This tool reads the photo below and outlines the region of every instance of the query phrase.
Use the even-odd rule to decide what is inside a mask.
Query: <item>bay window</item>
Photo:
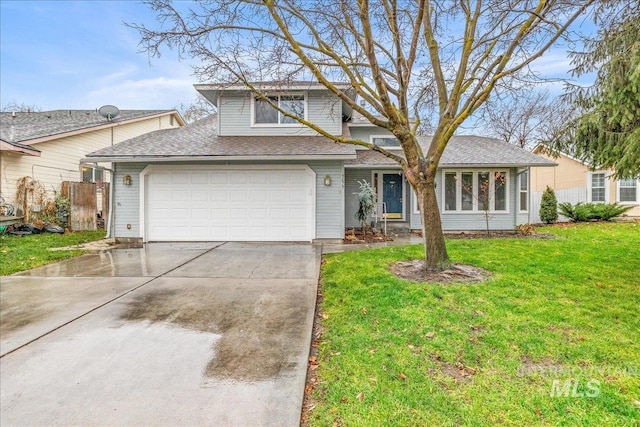
[[[481,211],[508,212],[508,175],[506,170],[488,170],[486,171],[443,171],[444,182],[442,195],[444,204],[444,212],[477,212]]]

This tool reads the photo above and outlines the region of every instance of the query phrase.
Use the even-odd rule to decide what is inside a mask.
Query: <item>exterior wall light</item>
[[[330,186],[331,184],[331,177],[330,175],[326,175],[324,179],[324,185],[326,186]]]
[[[123,185],[128,186],[130,186],[132,184],[132,180],[130,175],[125,175],[123,178]]]

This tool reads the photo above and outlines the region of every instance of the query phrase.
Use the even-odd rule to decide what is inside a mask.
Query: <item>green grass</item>
[[[22,236],[6,235],[0,237],[0,276],[3,276],[26,270],[57,261],[77,256],[87,252],[79,250],[49,251],[50,248],[64,247],[88,242],[102,239],[106,235],[103,230],[83,232],[68,232],[61,235],[48,233]]]
[[[581,224],[565,228],[550,227],[539,230],[557,235],[556,239],[515,239],[449,240],[446,245],[454,262],[480,266],[493,272],[491,280],[483,284],[463,285],[420,284],[395,278],[386,268],[393,261],[415,259],[424,255],[420,245],[326,255],[322,273],[324,331],[319,346],[318,385],[313,394],[315,406],[310,415],[311,426],[347,425],[352,426],[492,426],[497,425],[640,426],[640,224]],[[560,379],[560,386],[573,377],[577,380],[579,393],[598,391],[597,397],[551,396],[553,382]]]

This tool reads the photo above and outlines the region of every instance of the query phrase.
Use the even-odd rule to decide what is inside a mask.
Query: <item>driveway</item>
[[[123,249],[91,254],[0,279],[0,414],[2,425],[252,425],[298,426],[301,409],[320,264],[321,248],[307,244],[250,244],[222,242],[203,244],[151,244],[142,249]]]

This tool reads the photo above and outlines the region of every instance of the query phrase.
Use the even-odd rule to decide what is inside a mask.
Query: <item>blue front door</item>
[[[387,219],[403,219],[403,177],[401,173],[383,173],[382,178],[382,195],[383,201],[386,205]]]

